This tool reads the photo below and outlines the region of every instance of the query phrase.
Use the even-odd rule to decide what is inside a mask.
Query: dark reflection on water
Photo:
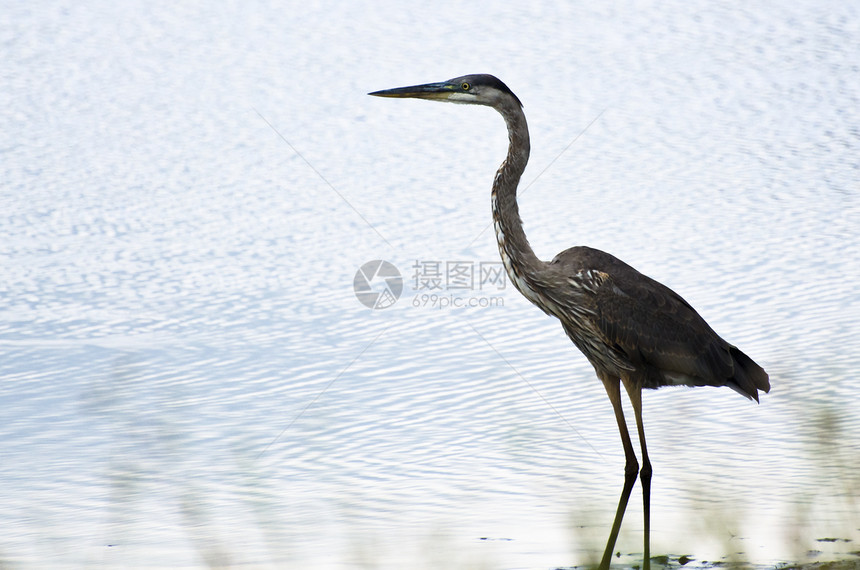
[[[521,212],[532,243],[545,259],[578,242],[608,250],[680,292],[718,331],[767,368],[774,388],[757,407],[728,390],[662,390],[643,397],[653,466],[651,552],[711,561],[795,562],[845,556],[860,539],[860,418],[855,409],[860,354],[856,169],[860,101],[855,87],[860,17],[852,3],[798,3],[741,10],[713,3],[591,8],[537,4],[530,8],[426,7],[407,13],[370,7],[223,7],[210,13],[154,3],[92,10],[52,5],[11,8],[3,44],[6,65],[0,200],[0,502],[0,566],[28,568],[96,567],[547,568],[599,561],[623,480],[623,458],[610,406],[591,369],[558,328],[509,288],[493,292],[503,305],[446,311],[413,304],[415,261],[496,262],[489,224],[489,184],[506,142],[499,117],[453,109],[379,106],[363,94],[375,88],[486,70],[502,76],[525,101],[535,146]],[[395,307],[372,312],[357,302],[351,289],[356,269],[372,259],[387,259],[403,273],[405,290]],[[626,567],[641,560],[641,501],[631,500],[616,547]],[[486,290],[444,290],[444,295],[484,299]],[[569,150],[561,151],[604,108],[602,117]],[[489,20],[495,33],[472,37]],[[406,123],[415,136],[391,130]]]

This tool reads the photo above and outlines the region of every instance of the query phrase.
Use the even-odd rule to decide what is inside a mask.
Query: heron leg
[[[621,404],[620,385],[620,379],[600,376],[613,407],[626,457],[625,472],[625,480],[608,541],[598,570],[608,570],[622,521],[639,469],[633,446],[628,431]]]
[[[640,383],[625,377],[623,381],[634,411],[642,454],[643,465],[640,472],[643,494],[644,536],[643,570],[650,570],[650,497],[652,468],[647,451],[642,414],[642,387]]]
[[[638,474],[639,468],[638,461],[629,434],[621,403],[620,384],[620,379],[616,378],[601,378],[614,411],[625,454],[626,463],[625,466],[625,475],[630,476],[631,472],[634,477]]]

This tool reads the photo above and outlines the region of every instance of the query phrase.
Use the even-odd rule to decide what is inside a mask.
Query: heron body
[[[528,299],[546,313],[559,319],[567,335],[592,364],[613,405],[626,457],[625,487],[601,567],[607,567],[630,491],[639,471],[642,482],[645,511],[645,567],[649,567],[649,512],[651,467],[647,452],[641,413],[641,390],[671,385],[700,386],[726,386],[758,402],[758,391],[769,392],[768,374],[736,347],[723,340],[680,295],[606,252],[580,245],[561,252],[550,263],[538,259],[525,236],[516,198],[517,187],[528,162],[530,147],[528,127],[521,102],[506,85],[492,75],[468,75],[442,82],[378,91],[370,95],[428,99],[489,106],[497,110],[505,120],[509,138],[508,152],[494,179],[491,196],[493,220],[500,255],[512,283]],[[643,459],[641,473],[626,426],[620,400],[620,384],[624,385],[634,409]]]

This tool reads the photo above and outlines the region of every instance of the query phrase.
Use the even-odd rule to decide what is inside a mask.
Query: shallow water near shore
[[[48,1],[9,7],[0,35],[3,114],[0,118],[0,560],[1,568],[571,568],[599,562],[621,489],[624,458],[610,405],[592,369],[560,329],[504,280],[490,224],[489,187],[507,144],[502,120],[491,109],[369,98],[366,92],[485,71],[501,77],[522,99],[532,132],[532,156],[520,192],[521,213],[530,242],[543,260],[576,243],[608,251],[677,291],[720,333],[768,370],[773,388],[757,406],[727,389],[665,389],[644,394],[645,424],[653,466],[651,552],[685,568],[748,563],[759,568],[855,559],[860,548],[860,376],[860,198],[860,8],[851,2],[734,5],[709,2],[611,4],[593,7],[539,2],[520,8],[472,4],[405,8],[399,4],[306,3],[77,5]],[[635,487],[617,545],[619,568],[641,564],[643,509]]]

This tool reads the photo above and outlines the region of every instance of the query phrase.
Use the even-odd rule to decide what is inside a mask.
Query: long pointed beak
[[[444,100],[449,98],[458,89],[454,85],[444,82],[433,83],[382,90],[373,92],[367,94],[380,97],[405,98],[415,98],[437,100]]]

